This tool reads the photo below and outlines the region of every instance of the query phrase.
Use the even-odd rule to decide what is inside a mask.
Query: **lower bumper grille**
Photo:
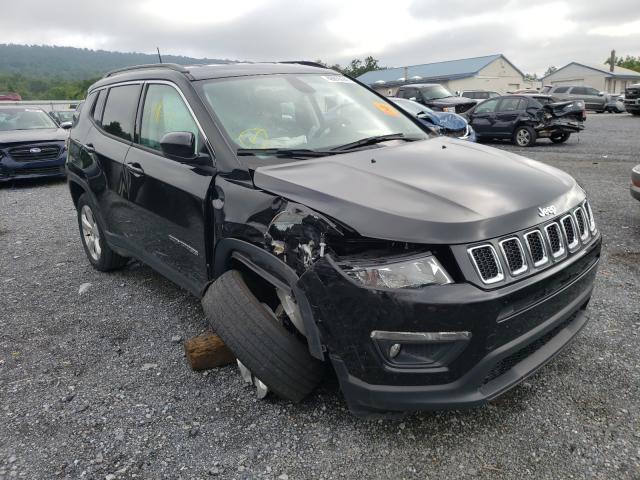
[[[494,368],[487,374],[482,383],[484,385],[501,376],[506,373],[519,363],[532,355],[550,341],[562,330],[572,323],[575,319],[578,313],[576,312],[554,328],[538,339],[498,362]]]

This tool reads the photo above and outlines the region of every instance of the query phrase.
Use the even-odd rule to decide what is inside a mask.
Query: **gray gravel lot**
[[[93,270],[84,256],[76,226],[75,212],[64,182],[26,183],[0,189],[0,478],[52,479],[59,478],[119,479],[124,478],[422,478],[640,478],[640,203],[632,200],[628,192],[630,168],[640,161],[640,117],[590,114],[585,132],[560,146],[544,141],[530,150],[498,145],[567,170],[588,190],[604,240],[604,255],[590,309],[591,321],[570,348],[537,374],[486,407],[473,410],[416,414],[397,420],[363,420],[351,416],[331,379],[306,401],[296,406],[273,398],[259,402],[233,366],[198,374],[188,368],[181,343],[171,337],[190,338],[206,329],[199,302],[145,266],[133,263],[119,273],[103,274]]]

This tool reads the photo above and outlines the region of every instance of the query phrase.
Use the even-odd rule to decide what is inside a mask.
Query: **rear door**
[[[525,112],[527,103],[526,99],[519,97],[505,97],[500,100],[496,109],[494,131],[501,136],[511,136],[518,120]]]
[[[494,136],[495,113],[499,100],[500,99],[489,99],[478,104],[469,116],[469,122],[475,130],[477,134],[489,137]]]
[[[204,134],[186,100],[177,86],[169,82],[148,82],[145,86],[138,116],[136,139],[126,158],[126,170],[129,207],[136,221],[127,225],[125,233],[144,261],[177,283],[196,294],[207,280],[206,249],[206,239],[209,232],[205,231],[207,211],[205,201],[214,173]],[[202,152],[209,165],[196,165],[182,162],[163,153],[160,144],[162,137],[168,132],[192,132],[196,138],[196,152]]]
[[[124,185],[124,162],[133,138],[136,109],[142,84],[135,83],[110,87],[100,90],[92,114],[94,125],[85,138],[85,143],[81,146],[83,153],[93,160],[84,171],[94,198],[97,202],[107,235],[111,242],[123,243],[123,225],[131,221],[126,205]]]

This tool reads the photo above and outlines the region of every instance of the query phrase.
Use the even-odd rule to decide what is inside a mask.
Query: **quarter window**
[[[98,125],[102,125],[102,115],[104,110],[104,106],[106,94],[107,89],[102,89],[104,90],[100,90],[98,95],[94,109],[93,116],[94,120]]]
[[[198,144],[199,131],[196,123],[178,91],[170,85],[152,84],[148,87],[143,108],[140,133],[140,144],[160,151],[160,141],[165,134],[171,132],[193,132]],[[196,152],[199,147],[196,143]]]
[[[102,126],[105,131],[123,139],[129,141],[133,139],[133,131],[134,119],[139,97],[140,85],[123,85],[125,86],[112,87],[109,92],[104,109],[104,113],[102,119]]]
[[[498,103],[498,99],[491,99],[493,100],[489,100],[485,101],[477,106],[474,113],[490,113],[495,111]]]

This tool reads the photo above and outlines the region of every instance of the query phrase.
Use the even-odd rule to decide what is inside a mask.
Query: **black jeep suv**
[[[168,64],[136,67],[111,73],[92,86],[71,135],[67,171],[83,245],[90,263],[100,271],[124,266],[130,256],[142,261],[201,299],[209,323],[236,355],[243,377],[257,388],[259,397],[270,391],[297,402],[314,389],[328,365],[334,368],[349,407],[357,414],[470,406],[489,401],[535,371],[563,349],[587,322],[586,312],[599,259],[601,240],[583,189],[568,174],[517,155],[445,137],[431,137],[416,120],[365,86],[327,69],[302,64],[274,63],[187,67]]]

